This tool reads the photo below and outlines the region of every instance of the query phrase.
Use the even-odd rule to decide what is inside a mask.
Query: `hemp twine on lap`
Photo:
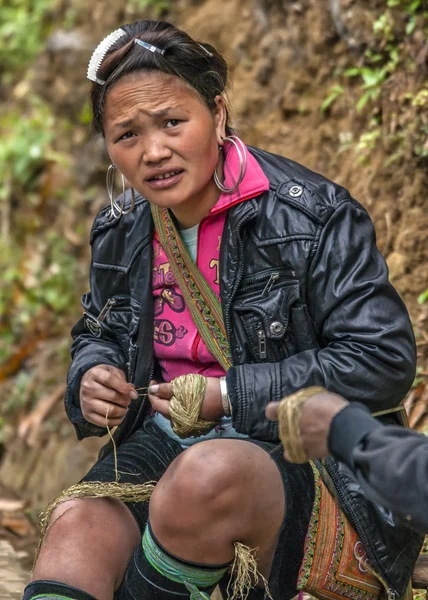
[[[51,516],[54,510],[61,504],[67,501],[79,498],[91,499],[102,498],[115,498],[120,500],[125,503],[134,502],[141,502],[149,500],[157,482],[152,481],[142,484],[138,484],[111,482],[94,482],[85,482],[79,483],[68,488],[62,492],[50,502],[46,509],[41,513],[39,518],[40,538],[34,561],[33,569],[37,560],[39,553],[50,527],[60,519],[62,514],[52,523],[50,523]]]
[[[299,422],[304,402],[314,395],[328,392],[325,388],[317,386],[312,386],[301,390],[282,399],[278,408],[278,418],[279,436],[287,456],[287,460],[292,463],[301,464],[305,463],[309,460],[303,447]]]

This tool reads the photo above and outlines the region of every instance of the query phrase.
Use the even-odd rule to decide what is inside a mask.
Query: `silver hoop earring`
[[[220,181],[217,172],[217,168],[215,169],[213,177],[214,181],[217,186],[223,193],[230,194],[237,190],[243,179],[246,173],[247,167],[247,150],[244,144],[237,136],[234,135],[223,138],[223,142],[229,142],[233,144],[237,152],[239,159],[240,167],[238,179],[236,183],[232,187],[228,188]]]
[[[125,179],[122,173],[121,175],[122,179],[122,202],[121,206],[115,199],[114,194],[114,185],[116,172],[117,168],[113,163],[108,168],[106,176],[106,185],[111,207],[110,212],[114,217],[114,218],[119,219],[122,215],[126,215],[132,212],[135,206],[135,191],[131,186],[131,205],[129,209],[125,211],[124,209],[125,205],[125,198],[126,190]]]

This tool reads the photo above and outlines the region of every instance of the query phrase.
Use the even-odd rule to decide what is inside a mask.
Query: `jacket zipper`
[[[102,322],[104,321],[111,310],[116,304],[116,299],[114,298],[109,298],[106,303],[102,309],[97,317],[98,322]]]
[[[98,322],[103,322],[113,308],[113,307],[127,304],[130,302],[130,298],[126,296],[119,296],[115,297],[109,298],[97,317]]]
[[[253,217],[253,214],[248,213],[239,220],[236,228],[237,232],[237,237],[239,248],[239,267],[235,283],[231,292],[225,313],[225,324],[228,341],[231,339],[231,330],[230,307],[239,285],[242,279],[243,267],[244,269],[243,261],[244,257],[243,244],[241,236],[241,228],[246,221]],[[231,363],[233,366],[233,356],[231,356]]]
[[[365,547],[367,555],[371,565],[375,565],[378,569],[375,574],[384,586],[387,593],[388,600],[395,600],[398,593],[392,587],[390,582],[388,583],[387,579],[379,574],[380,568],[378,562],[375,557],[372,553],[369,547]],[[334,473],[333,474],[327,463],[323,463],[332,480],[335,486],[337,492],[341,499],[343,505],[346,505],[346,500],[339,486],[339,483]],[[353,526],[362,543],[363,538],[361,530],[358,523],[351,513],[350,518]]]
[[[274,285],[276,283],[283,277],[286,279],[295,278],[295,272],[291,270],[279,270],[279,271],[267,273],[263,273],[255,276],[248,276],[243,278],[241,287],[240,288],[241,291],[245,291],[252,288],[259,288],[266,280],[266,283],[263,289],[262,296],[264,296],[268,294]]]
[[[258,334],[259,346],[259,355],[260,359],[265,359],[267,358],[266,339],[266,335],[264,331],[265,330],[260,330],[256,333]]]
[[[146,399],[142,399],[141,402],[138,412],[130,429],[130,430],[125,439],[127,439],[131,436],[134,431],[143,410],[146,404]],[[148,386],[152,378],[154,373],[155,367],[153,362],[150,370],[148,379],[147,384]],[[133,376],[135,373],[135,369],[134,367],[134,371]]]

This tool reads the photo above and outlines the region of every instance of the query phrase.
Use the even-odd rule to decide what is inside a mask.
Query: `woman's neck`
[[[189,229],[202,221],[205,217],[209,215],[210,211],[216,204],[220,196],[220,191],[212,178],[203,196],[198,195],[197,197],[188,199],[185,204],[173,207],[171,210],[181,229]]]

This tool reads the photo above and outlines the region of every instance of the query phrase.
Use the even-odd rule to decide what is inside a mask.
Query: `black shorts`
[[[240,443],[253,443],[265,450],[275,462],[281,474],[286,498],[286,515],[282,524],[275,553],[269,582],[270,590],[274,600],[287,600],[296,594],[296,584],[298,572],[303,558],[303,547],[314,499],[314,481],[310,465],[294,465],[284,460],[282,447],[271,443],[248,439],[239,439]],[[117,450],[118,469],[120,473],[120,482],[140,484],[150,481],[158,481],[175,458],[184,450],[179,443],[172,439],[150,419],[125,442]],[[95,464],[82,480],[108,482],[115,481],[114,456],[111,454]],[[143,533],[148,517],[148,502],[135,502],[127,504]]]

